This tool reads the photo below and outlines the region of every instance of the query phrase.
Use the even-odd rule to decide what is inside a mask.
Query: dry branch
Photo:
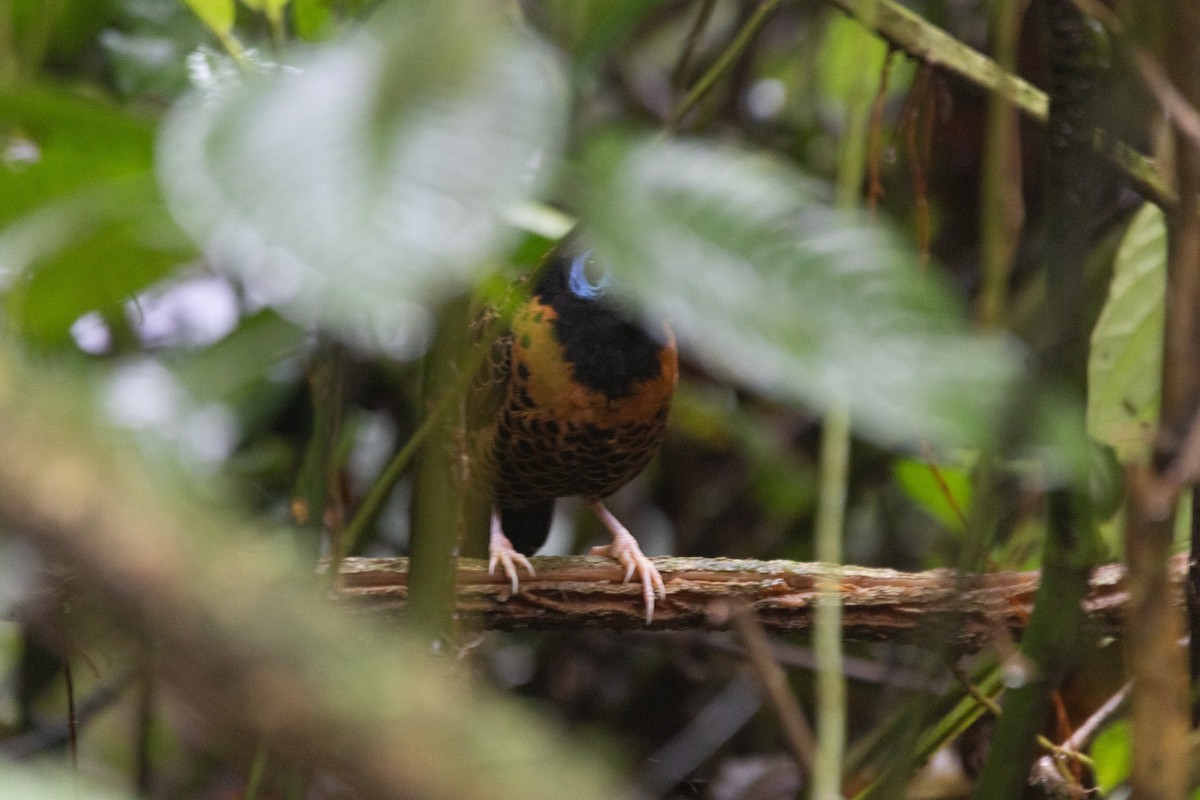
[[[962,652],[977,650],[999,634],[1024,628],[1040,578],[1037,572],[962,574],[946,569],[915,573],[849,566],[840,570],[845,636],[850,639],[950,643]],[[595,627],[645,630],[639,587],[620,583],[620,572],[614,562],[599,557],[534,557],[537,578],[524,580],[516,595],[502,576],[488,576],[485,562],[462,558],[458,567],[457,612],[491,629],[553,629]],[[806,631],[811,625],[818,579],[827,572],[823,565],[813,563],[696,558],[654,558],[666,582],[667,598],[657,606],[651,629],[711,629],[727,627],[731,602],[750,603],[766,629],[775,632]],[[344,596],[375,609],[403,613],[407,598],[407,559],[347,559],[342,568]],[[1127,597],[1122,564],[1099,567],[1093,572],[1084,610],[1097,633],[1117,635]],[[1181,555],[1171,562],[1172,578],[1179,588],[1186,565]]]

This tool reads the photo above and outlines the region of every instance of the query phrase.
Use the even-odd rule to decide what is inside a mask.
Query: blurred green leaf
[[[834,103],[845,104],[852,102],[866,89],[872,92],[876,91],[889,50],[887,43],[866,29],[860,22],[842,13],[834,13],[829,17],[817,56],[818,98],[826,104]],[[907,91],[916,73],[916,62],[907,58],[894,58],[889,72],[887,97],[900,97]],[[843,108],[830,109],[834,119],[845,113]]]
[[[236,403],[259,382],[264,380],[278,364],[287,359],[302,356],[307,335],[303,330],[269,310],[264,310],[244,319],[232,333],[209,347],[182,355],[174,365],[175,375],[196,399],[202,402]]]
[[[69,2],[65,0],[10,0],[0,5],[0,18],[11,15],[11,28],[4,44],[11,45],[11,56],[18,61],[27,73],[32,75],[45,64],[53,64],[56,74],[66,69],[78,69],[94,56],[90,51],[95,35],[121,18],[121,0],[89,0],[85,2]],[[0,64],[4,64],[9,54],[0,54]]]
[[[964,515],[971,502],[971,478],[965,470],[942,465],[935,465],[928,461],[900,458],[893,463],[893,473],[898,484],[912,501],[937,520],[948,530],[961,534],[965,527]]]
[[[292,4],[292,15],[294,28],[297,36],[304,41],[317,41],[323,38],[328,31],[333,20],[331,5],[331,0],[295,0]]]
[[[183,0],[204,23],[220,38],[227,36],[232,29],[236,13],[235,0]]]
[[[632,30],[642,23],[647,13],[662,4],[657,0],[549,0],[528,6],[526,12],[539,29],[547,32],[552,40],[579,62],[586,63],[597,61],[627,38]]]
[[[4,160],[0,164],[0,225],[9,222],[48,201],[59,198],[97,180],[127,177],[152,170],[153,127],[148,123],[95,100],[85,99],[63,90],[28,86],[14,93],[0,94],[0,142],[3,146]]]
[[[1088,366],[1087,428],[1090,436],[1112,447],[1121,461],[1126,463],[1148,458],[1160,401],[1166,272],[1166,230],[1162,212],[1148,202],[1133,218],[1116,255],[1108,297],[1092,334]]]
[[[194,250],[165,212],[152,177],[152,133],[149,125],[110,107],[56,90],[32,89],[0,97],[0,131],[7,132],[8,152],[23,154],[0,169],[0,264],[6,271],[6,306],[24,334],[45,345],[67,342],[69,327],[79,316],[94,309],[106,309],[136,293],[194,254]]]
[[[165,123],[160,145],[160,175],[176,215],[218,265],[237,274],[258,293],[296,319],[328,324],[364,343],[404,354],[420,347],[429,320],[428,304],[444,299],[487,265],[487,259],[516,238],[505,214],[537,192],[557,162],[565,110],[565,93],[554,62],[544,46],[515,32],[487,2],[391,5],[373,29],[323,48],[308,63],[179,106]]]
[[[1128,779],[1130,774],[1132,746],[1129,725],[1126,720],[1119,720],[1102,731],[1096,738],[1091,746],[1090,755],[1095,763],[1094,769],[1098,787],[1105,796]]]
[[[759,391],[821,408],[847,406],[860,432],[886,443],[957,445],[985,441],[1018,369],[1017,348],[1006,339],[969,334],[961,310],[941,284],[922,274],[913,251],[880,227],[861,223],[834,209],[822,191],[783,162],[719,146],[657,140],[631,144],[605,138],[588,149],[584,165],[585,219],[599,257],[610,264],[623,284],[659,317],[669,320],[683,345],[708,364]]]
[[[149,177],[125,183],[98,186],[96,191],[84,192],[61,203],[50,205],[0,234],[0,260],[22,266],[21,277],[10,287],[7,297],[8,309],[24,334],[45,345],[67,343],[71,324],[91,310],[109,310],[169,273],[192,254],[191,246],[162,208]],[[22,254],[32,256],[27,260],[18,260]]]
[[[244,5],[253,10],[264,14],[269,20],[276,21],[281,20],[283,9],[289,4],[290,0],[240,0]]]
[[[1027,410],[1028,415],[1029,441],[1022,454],[1029,479],[1045,487],[1069,484],[1081,492],[1091,493],[1095,480],[1095,489],[1102,492],[1106,478],[1097,471],[1105,467],[1103,454],[1086,435],[1085,400],[1074,388],[1047,381]]]
[[[79,776],[64,772],[8,762],[0,773],[0,796],[25,800],[58,800],[69,797],[78,800],[117,800],[121,798],[132,798],[131,794],[101,789],[82,782]]]
[[[189,88],[187,62],[187,55],[211,40],[210,31],[194,13],[182,3],[162,3],[135,0],[122,4],[124,12],[118,24],[110,25],[98,35],[97,40],[102,49],[111,83],[119,92],[138,101],[150,99],[159,103],[163,99],[173,100]]]

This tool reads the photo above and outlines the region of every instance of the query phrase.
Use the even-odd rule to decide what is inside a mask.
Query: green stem
[[[365,497],[344,533],[344,553],[352,553],[356,544],[365,530],[374,520],[393,489],[407,470],[416,454],[429,436],[446,422],[449,414],[457,408],[459,400],[468,388],[476,372],[487,355],[492,341],[498,333],[498,328],[485,333],[479,345],[475,346],[465,359],[461,368],[436,401],[428,405],[426,415],[414,433],[386,466]]]
[[[453,630],[455,549],[462,532],[461,516],[464,505],[455,469],[455,440],[452,420],[443,408],[459,408],[461,394],[455,391],[461,365],[469,351],[469,298],[464,298],[441,309],[433,342],[425,356],[424,391],[428,407],[435,411],[438,422],[428,430],[425,442],[419,449],[414,471],[409,546],[411,569],[409,584],[410,615],[413,622],[436,639],[449,640]]]
[[[811,797],[815,800],[834,800],[841,797],[846,741],[846,684],[843,666],[842,615],[839,580],[847,489],[849,481],[850,417],[847,408],[839,405],[829,410],[824,421],[820,459],[821,478],[817,512],[815,552],[817,560],[828,564],[837,571],[819,583],[820,593],[814,619],[814,643],[817,677],[817,751],[813,769]],[[846,115],[846,133],[842,140],[836,188],[838,205],[850,213],[858,207],[867,166],[872,98],[869,67],[864,64],[850,97]]]
[[[682,87],[687,80],[698,42],[710,19],[715,5],[715,0],[699,0],[700,7],[695,19],[686,36],[676,65],[671,74],[671,82],[673,87]]]
[[[863,185],[866,174],[868,150],[870,142],[869,131],[873,98],[871,81],[874,74],[873,65],[864,62],[849,93],[845,119],[845,132],[841,140],[835,189],[837,206],[849,212],[857,210],[861,202]],[[868,47],[872,42],[870,32],[860,29],[860,49]],[[881,69],[884,62],[880,62]]]
[[[814,627],[817,697],[817,749],[812,778],[812,797],[818,800],[840,798],[845,746],[846,716],[846,684],[843,667],[842,614],[838,573],[834,572],[819,582],[820,593],[815,614]],[[842,542],[849,470],[850,418],[845,408],[836,408],[827,414],[824,424],[820,461],[821,477],[816,529],[816,558],[836,569],[842,563]]]
[[[979,317],[984,326],[994,328],[1002,326],[1006,316],[1008,280],[1022,219],[1021,186],[1013,177],[1019,173],[1019,151],[1016,138],[1018,132],[1013,102],[1004,92],[993,92],[990,96],[983,170],[983,196],[981,206],[981,229],[983,264],[983,283],[980,294]],[[1010,0],[993,0],[991,8],[994,34],[993,48],[998,66],[1010,75],[1014,70],[1021,4]]]
[[[853,800],[875,800],[903,796],[915,768],[923,764],[938,750],[950,743],[978,720],[987,710],[986,706],[959,685],[955,685],[941,698],[935,701],[937,708],[931,709],[928,698],[918,697],[901,708],[871,744],[849,759],[851,773],[858,773],[874,760],[882,750],[899,742],[915,740],[915,745],[905,747],[905,752],[885,766],[880,776],[855,796]],[[991,698],[997,697],[1003,686],[1003,670],[997,664],[989,664],[976,671],[971,680],[980,695]],[[938,719],[936,723],[920,734],[917,720],[923,716]]]
[[[293,517],[302,525],[320,526],[324,523],[326,509],[336,502],[333,489],[337,484],[340,464],[337,454],[337,445],[341,436],[344,411],[347,358],[344,347],[323,334],[312,358],[308,376],[313,418],[313,427],[292,492]],[[335,563],[344,553],[335,532],[342,522],[338,519],[332,527],[335,533],[332,537],[331,550]]]
[[[1083,619],[1082,602],[1086,594],[1088,572],[1086,561],[1090,532],[1086,530],[1090,517],[1086,498],[1074,491],[1060,489],[1049,493],[1049,522],[1043,558],[1043,577],[1035,599],[1035,609],[1021,646],[1021,658],[1008,667],[1007,682],[1016,685],[1007,693],[988,757],[973,794],[975,800],[988,800],[1023,796],[1037,748],[1037,736],[1049,710],[1054,691],[1079,653]]]
[[[259,795],[267,760],[267,749],[265,745],[260,745],[256,751],[251,766],[242,800],[255,800]]]
[[[1048,138],[1043,168],[1046,239],[1042,258],[1046,284],[1038,342],[1038,375],[1043,393],[1052,385],[1066,385],[1081,395],[1085,384],[1087,333],[1095,322],[1085,310],[1083,273],[1092,243],[1090,231],[1102,196],[1091,136],[1106,74],[1102,46],[1088,22],[1069,0],[1043,0],[1041,8],[1050,86],[1049,129],[1055,133]],[[996,800],[1024,795],[1037,747],[1037,737],[1049,713],[1054,692],[1079,655],[1084,615],[1082,605],[1096,543],[1086,479],[1076,479],[1075,484],[1054,488],[1046,494],[1046,532],[1042,558],[1042,577],[1028,628],[1022,640],[1019,659],[1011,660],[1007,682],[1014,687],[1007,692],[992,744],[973,796],[977,800]]]
[[[713,64],[688,92],[669,117],[665,127],[668,132],[675,130],[684,118],[708,93],[719,79],[732,65],[736,59],[746,48],[761,28],[770,14],[779,4],[779,0],[763,0],[733,39]]]

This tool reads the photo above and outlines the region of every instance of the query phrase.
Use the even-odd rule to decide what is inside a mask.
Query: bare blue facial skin
[[[609,285],[611,278],[607,272],[597,283],[591,283],[586,274],[586,263],[591,254],[589,249],[576,256],[571,263],[568,279],[568,288],[575,295],[583,299],[593,300],[602,295]]]

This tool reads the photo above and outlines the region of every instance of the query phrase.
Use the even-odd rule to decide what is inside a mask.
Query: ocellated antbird
[[[614,558],[624,566],[626,583],[636,572],[642,584],[647,623],[652,619],[656,594],[666,599],[662,576],[627,530],[601,502],[637,475],[654,456],[662,437],[678,375],[677,347],[667,325],[654,336],[623,315],[607,298],[609,279],[594,281],[588,275],[590,255],[563,245],[548,256],[530,298],[515,309],[510,330],[497,340],[490,360],[473,390],[473,404],[491,409],[472,433],[474,460],[492,497],[489,572],[500,566],[518,591],[518,565],[534,575],[528,556],[545,544],[556,497],[580,495],[612,534],[612,542],[590,552]]]

